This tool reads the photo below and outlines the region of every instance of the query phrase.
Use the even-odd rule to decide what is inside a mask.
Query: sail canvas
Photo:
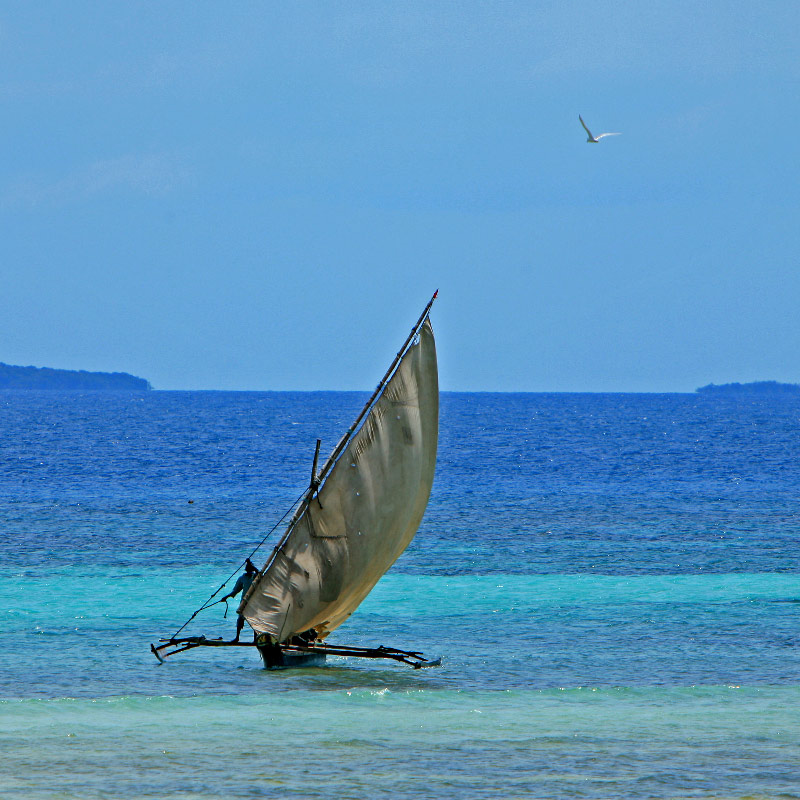
[[[438,434],[438,377],[435,344],[431,323],[427,318],[360,428],[349,441],[315,495],[308,499],[304,509],[249,593],[240,610],[256,632],[269,634],[280,643],[313,627],[321,639],[347,619],[413,539],[426,508],[434,476]]]

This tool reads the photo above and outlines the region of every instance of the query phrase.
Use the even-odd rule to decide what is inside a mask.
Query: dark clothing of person
[[[241,591],[242,592],[241,599],[243,600],[247,593],[255,577],[255,573],[244,572],[238,579],[232,591],[227,597],[233,597]]]
[[[232,591],[222,599],[225,600],[234,596],[241,592],[241,597],[240,604],[245,597],[258,573],[254,570],[246,570],[237,580]],[[245,620],[244,616],[240,613],[238,615],[235,641],[238,641],[241,632],[244,626]]]

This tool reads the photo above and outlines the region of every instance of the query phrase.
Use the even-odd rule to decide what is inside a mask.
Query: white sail
[[[406,351],[379,399],[375,402],[360,429],[352,436],[315,495],[308,503],[266,569],[258,577],[240,610],[256,632],[269,634],[279,643],[313,627],[321,639],[347,619],[410,543],[424,515],[434,476],[438,435],[438,376],[434,336],[429,320],[425,318],[416,341]]]

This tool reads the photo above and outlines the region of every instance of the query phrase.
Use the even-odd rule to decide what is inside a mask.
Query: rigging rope
[[[221,602],[226,602],[226,607],[225,618],[227,615],[227,601],[222,599],[212,602],[213,599],[227,584],[245,565],[250,558],[261,548],[267,539],[281,524],[295,507],[300,503],[309,490],[306,487],[303,491],[284,514],[255,547],[245,559],[223,583],[191,616],[170,638],[175,639],[182,630],[202,611]]]

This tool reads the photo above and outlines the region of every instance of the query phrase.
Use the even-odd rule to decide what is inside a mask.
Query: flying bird
[[[588,136],[587,143],[598,143],[600,139],[607,136],[622,135],[617,132],[609,132],[600,134],[595,137],[588,128],[580,115],[579,114],[579,119]]]

